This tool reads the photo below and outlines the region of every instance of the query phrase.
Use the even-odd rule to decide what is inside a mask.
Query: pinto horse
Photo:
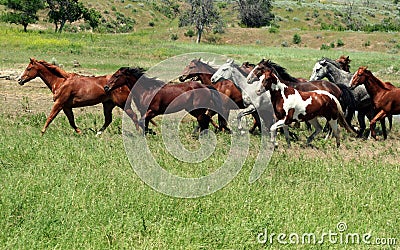
[[[54,104],[41,132],[44,133],[49,125],[61,110],[63,110],[71,126],[78,134],[82,131],[76,126],[72,109],[78,107],[91,106],[102,102],[105,119],[105,123],[97,133],[98,136],[107,128],[112,121],[112,111],[115,106],[124,109],[126,101],[130,91],[127,87],[122,87],[114,91],[107,95],[103,88],[107,81],[112,75],[93,77],[84,76],[73,73],[68,73],[56,66],[48,63],[42,60],[39,61],[33,58],[31,58],[29,63],[25,70],[19,78],[17,82],[21,85],[39,76],[52,92]],[[138,128],[137,116],[132,109],[124,110],[134,122]]]
[[[336,139],[336,144],[338,148],[340,145],[340,134],[338,128],[338,121],[349,131],[353,131],[352,130],[345,120],[341,106],[339,102],[335,96],[326,91],[320,90],[307,92],[299,91],[292,87],[288,86],[281,82],[278,76],[274,73],[272,69],[266,69],[260,79],[262,86],[258,93],[261,94],[266,91],[270,92],[272,102],[277,122],[271,126],[271,141],[277,146],[275,133],[278,128],[283,127],[288,147],[290,147],[290,141],[288,131],[288,125],[297,121],[308,121],[316,129],[311,136],[307,138],[307,144],[310,145],[315,136],[321,132],[322,128],[318,121],[317,117],[325,117],[331,128]]]
[[[361,66],[353,76],[350,82],[351,87],[355,87],[363,84],[365,86],[368,93],[371,96],[374,108],[377,112],[376,114],[370,122],[371,136],[375,139],[377,139],[376,135],[375,126],[376,122],[380,121],[384,123],[384,118],[391,115],[395,115],[400,114],[400,89],[388,82],[384,82],[380,80],[371,73],[365,66]],[[383,130],[384,139],[387,139],[387,135],[386,130]]]
[[[198,82],[192,81],[176,84],[168,84],[156,79],[147,77],[142,71],[136,68],[122,67],[111,76],[104,88],[107,93],[122,86],[127,86],[131,91],[131,96],[136,106],[141,114],[141,118],[139,123],[142,128],[144,133],[154,133],[148,126],[149,121],[158,115],[177,112],[184,109],[197,119],[198,124],[201,131],[208,129],[210,118],[206,110],[211,109],[220,112],[221,102],[219,93],[214,89],[206,86]]]
[[[208,86],[212,86],[224,95],[222,95],[223,106],[226,110],[226,114],[223,116],[219,115],[218,118],[219,126],[219,130],[223,131],[225,130],[229,132],[230,130],[227,126],[227,121],[222,117],[229,117],[229,109],[242,109],[247,108],[243,101],[243,97],[241,92],[235,85],[232,81],[225,79],[220,79],[218,82],[214,83],[211,82],[211,77],[217,70],[208,64],[204,62],[199,59],[193,59],[185,68],[179,78],[180,81],[183,82],[189,79],[199,80],[203,84]],[[245,114],[249,113],[254,117],[254,122],[252,128],[248,131],[253,134],[257,127],[261,130],[260,118],[257,112],[253,111],[254,112],[241,112],[238,116],[238,120],[239,128],[241,128],[240,124],[241,124],[240,120]],[[229,97],[233,102],[233,103],[225,98],[225,97]],[[236,105],[229,105],[234,104]]]
[[[255,67],[247,77],[247,81],[250,83],[259,77],[263,74],[266,69],[272,69],[281,82],[297,90],[302,91],[308,91],[323,90],[328,92],[336,97],[339,101],[343,110],[347,110],[346,120],[348,124],[350,124],[355,111],[355,104],[354,97],[351,92],[349,88],[344,85],[337,85],[325,80],[307,81],[303,81],[290,75],[285,68],[269,60],[262,59],[259,64]]]

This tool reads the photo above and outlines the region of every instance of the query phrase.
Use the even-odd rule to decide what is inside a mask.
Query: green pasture
[[[100,138],[94,133],[103,123],[102,111],[96,109],[80,110],[76,115],[76,122],[83,131],[82,135],[76,135],[61,112],[42,137],[40,131],[50,110],[52,98],[41,89],[44,111],[37,111],[30,82],[21,88],[27,91],[11,104],[8,88],[17,81],[2,81],[0,89],[0,249],[260,249],[269,248],[280,249],[285,246],[278,242],[278,234],[285,234],[288,242],[290,235],[314,234],[317,238],[315,244],[294,244],[289,247],[318,249],[327,248],[378,248],[376,239],[386,239],[384,247],[389,248],[400,244],[400,195],[399,191],[400,167],[398,156],[400,152],[400,127],[397,119],[387,141],[378,141],[357,139],[343,130],[342,148],[336,149],[333,140],[324,141],[322,136],[315,139],[315,148],[304,147],[305,138],[310,133],[303,128],[294,131],[301,137],[290,149],[286,148],[284,138],[280,137],[278,146],[260,179],[250,185],[249,176],[258,153],[260,136],[250,136],[251,147],[244,165],[236,178],[224,188],[208,196],[192,199],[174,198],[157,192],[143,182],[134,172],[126,155],[122,137],[122,111],[115,112],[113,122]],[[263,58],[268,58],[287,68],[294,76],[308,78],[316,60],[323,56],[336,58],[343,54],[350,55],[353,72],[359,65],[366,65],[383,79],[400,85],[398,76],[387,69],[399,70],[398,56],[381,51],[333,50],[324,51],[307,48],[268,47],[254,44],[242,45],[222,45],[200,44],[163,39],[163,35],[146,29],[130,34],[119,35],[82,33],[74,34],[31,31],[26,34],[8,26],[0,26],[0,70],[15,70],[21,73],[32,57],[49,61],[54,57],[68,71],[78,71],[97,75],[114,73],[120,66],[140,66],[147,69],[172,56],[193,52],[206,52],[222,54],[241,62],[245,61],[256,62]],[[226,156],[229,145],[229,135],[217,134],[218,147],[209,161],[196,165],[184,164],[170,157],[165,150],[159,150],[162,138],[160,134],[146,137],[156,159],[172,171],[183,176],[202,176],[214,170]],[[198,140],[188,135],[195,124],[189,119],[182,126],[181,136],[188,147],[197,147]],[[369,243],[344,242],[347,234],[370,234]],[[259,243],[266,230],[274,243]],[[337,233],[336,243],[322,237],[330,232]],[[73,69],[73,60],[78,60],[82,67]],[[337,228],[344,223],[348,226],[343,232]]]

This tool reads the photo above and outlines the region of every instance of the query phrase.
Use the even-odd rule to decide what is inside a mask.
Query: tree
[[[220,14],[214,9],[213,0],[186,0],[190,6],[188,10],[183,12],[179,19],[179,27],[194,25],[197,32],[197,36],[196,43],[200,43],[201,38],[204,31],[206,27],[210,27],[221,22]]]
[[[64,26],[67,21],[71,23],[78,20],[82,18],[85,8],[82,3],[78,2],[78,0],[46,0],[48,7],[50,10],[48,14],[49,18],[55,25],[55,32],[61,33]]]
[[[43,0],[5,0],[0,3],[6,6],[10,11],[5,13],[1,17],[1,19],[6,22],[12,23],[19,24],[23,25],[25,33],[27,30],[27,26],[32,23],[36,23],[38,19],[37,11],[44,8],[44,4]]]
[[[272,9],[272,0],[238,0],[239,14],[240,19],[241,23],[247,27],[259,27],[269,25],[274,16],[271,11]]]
[[[91,28],[94,29],[98,27],[100,22],[101,16],[100,11],[99,13],[96,9],[90,8],[92,9],[85,8],[83,9],[83,13],[82,15],[86,22],[88,22]]]

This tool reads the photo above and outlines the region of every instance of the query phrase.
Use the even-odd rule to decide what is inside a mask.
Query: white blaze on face
[[[310,81],[317,80],[318,80],[318,76],[317,74],[318,70],[322,68],[322,66],[318,63],[316,63],[313,69],[312,76],[311,74]]]

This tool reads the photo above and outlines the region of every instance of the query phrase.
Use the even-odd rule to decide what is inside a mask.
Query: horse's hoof
[[[99,131],[96,133],[96,137],[98,137],[102,135],[102,131]]]

